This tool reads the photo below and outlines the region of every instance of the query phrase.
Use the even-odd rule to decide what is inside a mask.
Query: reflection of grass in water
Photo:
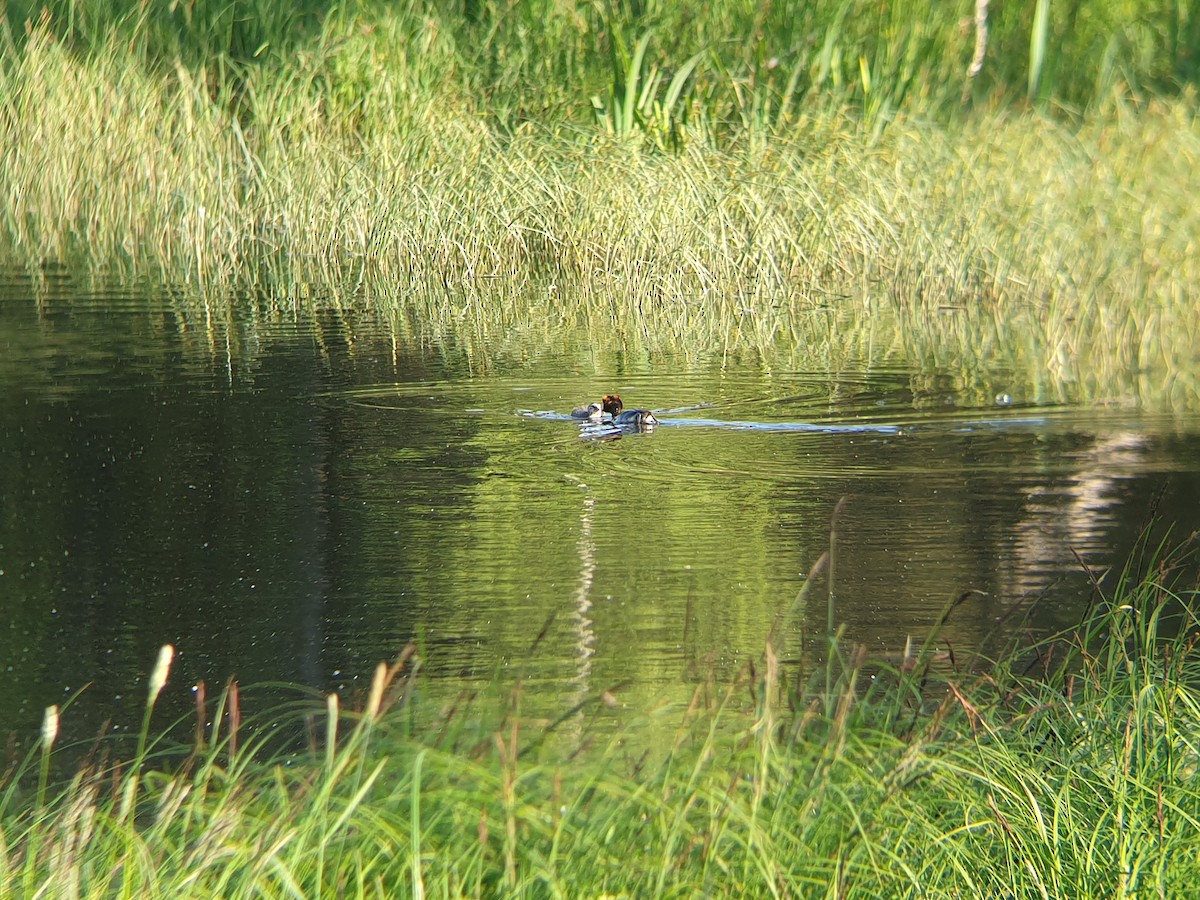
[[[686,348],[698,355],[742,350],[829,367],[848,357],[961,367],[965,382],[980,391],[978,371],[1003,357],[1031,396],[1200,405],[1195,369],[1200,213],[1191,201],[1200,186],[1200,147],[1186,101],[1159,103],[1136,115],[1121,107],[1074,128],[1028,114],[986,117],[950,130],[900,116],[880,135],[843,115],[807,113],[772,131],[697,132],[675,156],[553,124],[519,127],[501,137],[443,82],[407,85],[420,102],[383,104],[386,69],[361,82],[373,103],[345,104],[343,70],[300,53],[293,68],[263,65],[228,80],[184,68],[152,75],[130,63],[122,46],[101,43],[83,59],[35,28],[24,47],[6,46],[0,86],[13,100],[0,128],[9,191],[0,218],[18,257],[60,260],[190,282],[189,309],[203,317],[240,315],[247,290],[275,298],[275,313],[320,305],[379,312],[396,326],[454,335],[482,365],[504,344],[549,342],[568,325],[595,347]]]
[[[494,686],[488,694],[426,711],[412,647],[394,667],[381,666],[360,712],[345,711],[335,697],[260,721],[243,720],[236,691],[199,710],[190,747],[148,737],[150,714],[133,748],[106,743],[74,774],[55,771],[56,710],[49,714],[43,743],[5,782],[0,807],[5,844],[0,873],[6,896],[65,889],[80,895],[235,896],[547,895],[583,896],[897,894],[1076,896],[1179,892],[1199,875],[1188,823],[1200,818],[1200,791],[1196,789],[1198,709],[1194,608],[1171,591],[1169,558],[1139,578],[1131,576],[1074,630],[970,672],[934,675],[926,653],[867,678],[862,651],[836,652],[827,682],[819,666],[806,684],[785,683],[771,647],[729,687],[700,686],[686,708],[663,706],[640,718],[620,711],[621,689],[595,691],[571,713],[589,723],[566,739],[563,719],[541,724],[522,719],[522,689]],[[308,749],[276,748],[298,718],[307,722]],[[617,731],[595,726],[602,715]]]

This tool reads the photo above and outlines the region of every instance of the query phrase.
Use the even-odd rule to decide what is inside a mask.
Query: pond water
[[[786,665],[821,650],[831,581],[820,574],[803,605],[795,600],[815,562],[835,545],[834,612],[848,639],[883,657],[924,636],[950,599],[973,590],[942,635],[958,652],[997,646],[1017,628],[1045,631],[1077,618],[1090,590],[1076,554],[1097,571],[1123,564],[1142,527],[1156,515],[1182,538],[1200,527],[1200,421],[1156,411],[1038,405],[1013,397],[982,405],[955,392],[955,374],[864,360],[839,372],[780,369],[751,354],[601,353],[574,331],[529,347],[516,332],[491,356],[449,332],[431,340],[366,313],[281,314],[247,298],[253,316],[209,319],[160,290],[83,288],[66,275],[9,273],[0,286],[0,714],[11,729],[34,729],[44,707],[89,686],[75,705],[77,721],[126,726],[139,720],[146,673],[163,642],[179,649],[171,687],[182,710],[192,683],[288,681],[323,689],[360,690],[374,665],[419,640],[427,684],[448,694],[501,677],[526,678],[525,707],[550,717],[607,688],[632,708],[687,695],[698,680],[728,678],[760,653],[771,629]],[[652,432],[590,432],[564,415],[572,406],[614,391],[663,419]]]

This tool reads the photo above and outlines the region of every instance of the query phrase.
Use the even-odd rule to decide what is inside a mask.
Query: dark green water
[[[970,589],[981,592],[957,611],[944,636],[959,651],[996,645],[1032,606],[1035,630],[1069,624],[1089,593],[1075,553],[1097,568],[1122,564],[1152,509],[1182,537],[1200,527],[1200,422],[1151,411],[967,404],[953,375],[870,362],[840,372],[783,370],[755,356],[652,352],[630,342],[621,353],[602,353],[569,329],[557,341],[525,340],[518,330],[485,350],[466,336],[346,311],[301,315],[251,298],[233,319],[149,289],[100,291],[62,275],[5,275],[0,290],[0,711],[9,729],[34,729],[46,704],[63,702],[86,684],[75,721],[126,726],[139,720],[146,674],[161,643],[178,647],[171,702],[183,711],[193,683],[292,681],[323,689],[360,690],[375,663],[420,640],[429,690],[451,693],[501,675],[527,677],[526,707],[551,715],[616,684],[619,698],[636,708],[688,693],[699,679],[729,678],[758,653],[776,621],[781,656],[791,665],[819,648],[826,617],[827,578],[815,585],[806,609],[793,602],[811,566],[829,546],[831,511],[845,497],[836,537],[836,614],[850,638],[878,654],[899,653],[908,635],[922,637],[948,600]],[[633,404],[677,412],[651,433],[588,441],[574,422],[548,416],[613,390]],[[800,424],[862,427],[862,431],[799,430]]]

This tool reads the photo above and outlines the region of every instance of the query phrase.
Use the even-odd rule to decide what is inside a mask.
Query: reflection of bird
[[[571,416],[575,418],[598,420],[602,417],[604,410],[602,404],[593,402],[586,406],[581,406],[572,410]]]
[[[602,399],[602,410],[611,415],[615,424],[622,425],[635,425],[641,427],[651,427],[660,423],[650,410],[643,409],[623,410],[623,403],[619,395],[605,395]]]

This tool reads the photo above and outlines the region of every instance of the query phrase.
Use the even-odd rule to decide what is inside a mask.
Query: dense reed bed
[[[154,735],[152,711],[166,684],[170,655],[166,648],[151,679],[144,726],[135,746],[104,742],[62,769],[55,743],[59,710],[49,709],[42,742],[0,785],[0,892],[9,897],[476,896],[1173,896],[1190,890],[1200,872],[1192,844],[1200,815],[1195,590],[1179,590],[1171,564],[1163,557],[1143,571],[1127,570],[1111,595],[1099,590],[1079,627],[986,662],[957,659],[934,674],[935,639],[894,667],[871,667],[861,649],[834,647],[828,663],[781,662],[771,648],[732,685],[700,684],[690,705],[637,712],[621,708],[619,690],[600,692],[550,724],[522,718],[520,685],[429,709],[412,648],[393,666],[381,666],[359,712],[344,710],[335,696],[244,722],[236,684],[213,703],[198,691],[195,735],[186,747]]]
[[[401,6],[356,2],[290,7],[264,3],[146,5],[10,4],[0,55],[0,152],[6,177],[0,201],[0,229],[9,259],[155,277],[188,288],[206,316],[231,298],[265,290],[295,305],[364,303],[481,333],[551,314],[605,332],[706,351],[734,344],[769,352],[815,337],[812,317],[833,313],[840,334],[879,326],[910,359],[1000,352],[1021,359],[1030,381],[1050,380],[1048,393],[1076,399],[1200,405],[1193,366],[1197,324],[1200,139],[1195,120],[1195,20],[1173,4],[1134,13],[1113,2],[1061,21],[1042,3],[1033,25],[1000,8],[981,24],[942,3],[893,11],[871,4],[716,4],[701,14],[658,3],[546,3]],[[984,25],[983,65],[972,67]]]

